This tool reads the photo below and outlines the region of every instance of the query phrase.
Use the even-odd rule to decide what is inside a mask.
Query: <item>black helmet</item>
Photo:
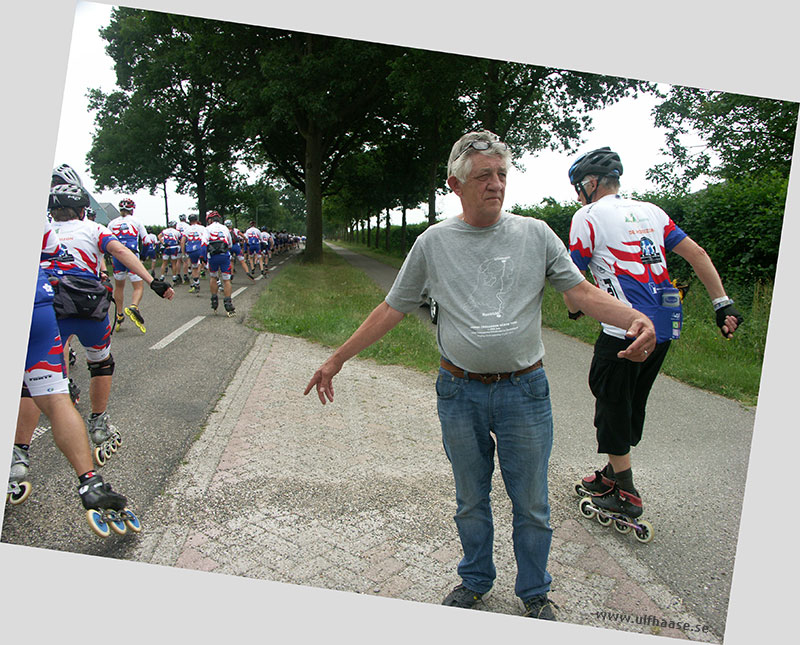
[[[51,182],[51,186],[66,184],[71,184],[79,186],[82,186],[82,182],[79,176],[73,168],[66,164],[62,164],[53,169]]]
[[[53,210],[63,208],[70,208],[76,211],[89,206],[90,202],[88,193],[83,187],[73,184],[59,184],[51,187],[48,204],[48,210]]]
[[[168,222],[168,227],[173,228],[177,225],[177,222],[175,220],[171,220],[169,221]]]
[[[585,154],[576,160],[569,169],[569,180],[572,185],[578,184],[586,175],[613,176],[620,177],[623,172],[623,167],[619,155],[606,146],[592,151]]]
[[[193,213],[188,216],[188,221],[193,222],[195,222],[199,220],[199,218],[198,214]],[[186,215],[182,215],[182,220],[185,221],[186,219]]]

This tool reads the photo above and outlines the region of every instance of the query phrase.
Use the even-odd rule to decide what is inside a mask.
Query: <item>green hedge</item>
[[[678,225],[709,253],[726,286],[751,287],[755,284],[774,280],[788,184],[788,179],[778,176],[762,176],[757,178],[747,178],[711,185],[699,192],[684,195],[645,194],[633,196],[637,199],[652,202],[663,208]],[[545,220],[566,244],[572,216],[580,205],[576,202],[561,205],[551,199],[539,206],[530,208],[514,207],[513,212]],[[668,261],[671,277],[687,281],[692,275],[691,267],[676,254],[671,254]]]

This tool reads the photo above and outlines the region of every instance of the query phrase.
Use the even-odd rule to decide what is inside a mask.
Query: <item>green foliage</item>
[[[755,282],[774,281],[789,179],[774,173],[757,178],[746,177],[708,186],[705,190],[688,195],[663,197],[656,194],[636,196],[661,206],[683,230],[707,251],[728,289],[734,284],[751,287]],[[687,280],[692,270],[683,259],[673,254],[669,258],[670,275],[674,278]]]
[[[381,229],[381,237],[380,244],[376,245],[373,239],[370,247],[356,239],[347,239],[343,236],[335,237],[335,243],[380,260],[399,268],[406,254],[403,250],[402,239],[402,230],[400,226],[393,225],[390,229],[390,245],[388,253],[385,248],[384,239],[385,229]],[[418,224],[406,225],[406,243],[409,250],[417,237],[428,228],[427,222]]]
[[[250,322],[256,329],[305,338],[332,347],[338,347],[355,331],[374,308],[382,302],[385,294],[363,273],[332,252],[325,250],[322,263],[301,262],[290,265],[275,278],[264,292],[251,313]],[[373,359],[382,364],[396,364],[428,372],[437,368],[439,356],[435,338],[416,316],[410,315],[379,341],[362,352],[359,356]]]
[[[693,180],[704,175],[717,179],[735,179],[749,175],[776,174],[788,178],[794,144],[798,113],[798,103],[687,87],[674,86],[663,103],[654,109],[655,126],[667,129],[667,150],[670,160],[649,170],[647,176],[662,188],[684,193]],[[687,146],[684,136],[691,131],[704,141],[704,146]]]
[[[547,198],[542,201],[540,205],[535,207],[525,207],[518,205],[513,206],[509,212],[524,216],[531,217],[545,221],[550,227],[559,237],[567,247],[569,243],[569,235],[571,220],[574,214],[580,207],[580,203],[576,202],[560,204],[552,198]]]

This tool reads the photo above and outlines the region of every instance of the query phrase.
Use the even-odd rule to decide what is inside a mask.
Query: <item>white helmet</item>
[[[82,182],[79,176],[73,168],[66,164],[62,164],[53,169],[51,182],[51,186],[67,184],[83,186]]]

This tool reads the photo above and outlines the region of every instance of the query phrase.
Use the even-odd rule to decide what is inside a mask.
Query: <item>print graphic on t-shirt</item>
[[[481,316],[487,318],[501,318],[507,301],[507,295],[510,293],[515,271],[514,262],[508,257],[501,257],[485,261],[479,266],[475,288],[468,300],[468,305]]]

